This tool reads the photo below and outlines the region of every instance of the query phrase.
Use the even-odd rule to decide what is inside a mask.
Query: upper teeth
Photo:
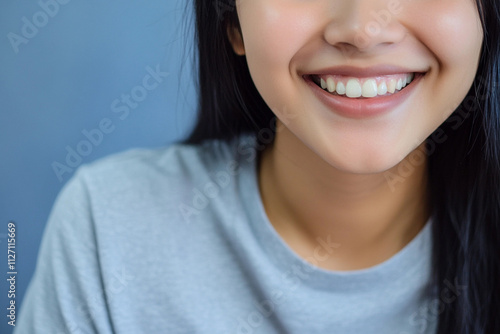
[[[374,97],[378,95],[385,95],[388,93],[392,94],[404,88],[407,84],[411,83],[414,77],[414,73],[408,73],[409,74],[386,75],[388,76],[369,78],[348,78],[340,76],[325,75],[319,76],[321,88],[331,93],[336,93],[339,95],[345,95],[351,98],[356,98],[363,97],[367,98]]]

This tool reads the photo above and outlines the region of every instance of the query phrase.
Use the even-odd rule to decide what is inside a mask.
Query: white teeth
[[[414,77],[414,73],[412,73],[408,75],[406,79],[406,83],[408,84],[412,82],[410,81],[412,81]]]
[[[362,96],[365,97],[373,97],[377,96],[378,92],[376,91],[378,90],[376,82],[374,79],[370,79],[366,81],[365,82],[362,87]]]
[[[339,82],[336,87],[336,93],[340,95],[342,95],[346,94],[346,89],[343,83],[341,82]]]
[[[371,78],[362,79],[352,78],[348,78],[347,83],[343,83],[346,81],[336,81],[337,79],[333,76],[327,76],[318,78],[319,80],[319,84],[323,90],[340,95],[345,95],[350,98],[358,98],[360,97],[369,98],[386,95],[387,93],[392,94],[407,86],[414,78],[414,73],[401,76],[397,79],[393,77]]]
[[[402,84],[402,80],[400,79],[398,79],[396,87],[397,90],[401,90],[403,86]]]
[[[362,88],[359,81],[355,79],[349,79],[346,86],[346,96],[352,98],[361,97],[362,93]]]
[[[333,78],[332,77],[328,77],[326,82],[327,84],[327,88],[330,93],[333,93],[334,92],[336,87],[335,86],[335,82]]]
[[[385,82],[383,82],[378,86],[377,93],[379,95],[385,95],[387,92],[387,86]]]
[[[391,79],[388,84],[387,91],[388,89],[388,93],[392,93],[391,94],[395,92],[396,88],[396,84],[397,84],[395,79]]]

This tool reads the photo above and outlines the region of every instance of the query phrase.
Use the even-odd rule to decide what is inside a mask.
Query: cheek
[[[476,74],[483,37],[480,19],[475,4],[474,0],[416,0],[404,13],[408,29],[430,54],[433,63],[427,79],[426,92],[428,99],[428,109],[433,115],[433,120],[444,121],[459,105],[465,97],[471,86]]]
[[[257,88],[267,90],[273,87],[287,90],[286,85],[290,85],[290,76],[292,72],[290,68],[291,61],[294,56],[307,42],[311,37],[311,32],[314,27],[314,17],[317,17],[317,12],[310,2],[290,0],[244,0],[238,10],[240,22],[243,33],[243,39],[245,47],[246,57],[250,72]],[[261,94],[264,98],[266,94],[264,90]]]
[[[252,79],[260,94],[269,107],[276,113],[290,104],[294,104],[293,97],[297,95],[292,78],[293,69],[290,67],[291,61],[294,56],[310,37],[310,32],[314,15],[310,14],[310,9],[305,6],[306,2],[289,0],[243,0],[238,10],[241,28],[243,32],[243,40],[245,47],[245,56]]]
[[[474,0],[427,0],[417,1],[407,7],[405,14],[407,18],[407,22],[411,22],[409,28],[426,46],[436,57],[437,59],[444,68],[458,65],[463,67],[468,62],[471,69],[475,70],[479,56],[483,34],[479,17]]]

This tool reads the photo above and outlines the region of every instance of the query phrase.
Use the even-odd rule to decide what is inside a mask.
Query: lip
[[[364,68],[349,66],[339,66],[327,68],[312,72],[302,74],[327,75],[337,75],[353,77],[359,78],[380,76],[396,74],[409,73],[423,73],[427,71],[423,70],[414,70],[402,67],[391,65],[380,65]]]
[[[351,98],[341,95],[334,95],[324,90],[313,82],[311,75],[304,75],[303,78],[310,87],[314,93],[319,99],[325,105],[333,112],[344,117],[358,119],[375,117],[389,112],[402,103],[411,95],[425,73],[415,72],[415,76],[412,82],[398,92],[390,95],[378,96],[371,98]],[[377,68],[376,72],[372,71],[369,75],[365,72],[355,71],[358,73],[351,72],[343,74],[347,72],[331,71],[325,71],[315,72],[315,74],[330,74],[334,73],[340,75],[346,75],[354,77],[363,77],[403,73],[413,73],[410,71],[401,71],[401,69],[394,70],[395,72],[380,72]]]

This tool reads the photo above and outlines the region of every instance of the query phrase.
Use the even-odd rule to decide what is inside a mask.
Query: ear
[[[234,51],[237,55],[241,56],[245,55],[245,50],[242,35],[239,27],[236,27],[230,24],[228,24],[227,29],[227,33],[229,41],[232,46]]]

